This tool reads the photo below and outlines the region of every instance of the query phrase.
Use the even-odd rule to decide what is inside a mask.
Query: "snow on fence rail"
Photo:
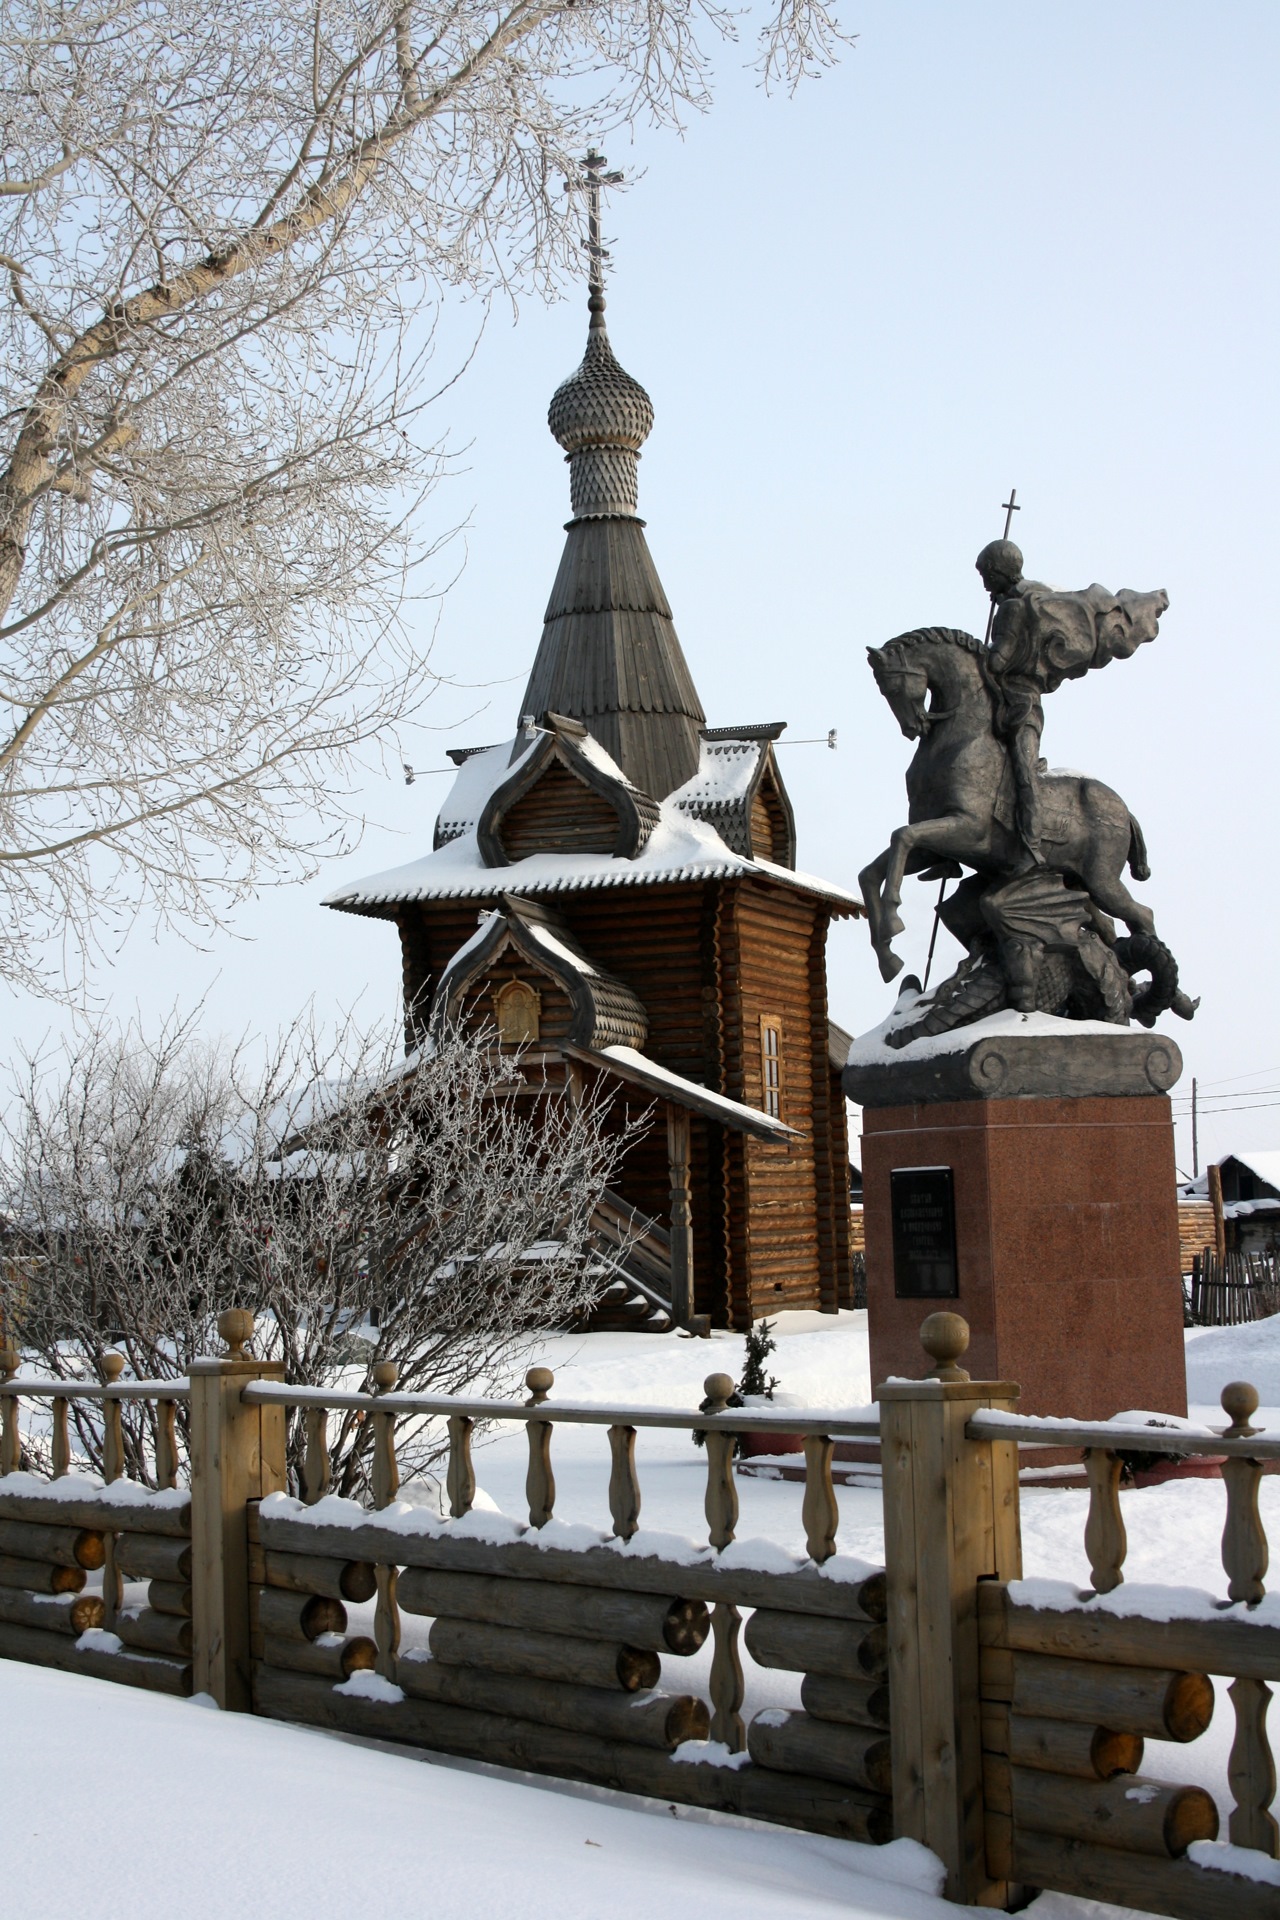
[[[189,1397],[186,1380],[122,1382],[123,1357],[111,1351],[102,1357],[104,1383],[17,1379],[19,1355],[0,1348],[0,1656],[77,1671],[159,1691],[188,1695],[192,1689],[192,1563],[189,1492],[177,1488],[176,1406]],[[154,1402],[157,1410],[154,1490],[126,1479],[122,1404],[142,1400]],[[71,1473],[70,1409],[77,1400],[101,1407],[103,1479]],[[23,1400],[48,1404],[52,1477],[48,1482],[24,1469],[19,1409]],[[101,1590],[86,1591],[90,1575]]]
[[[188,1382],[124,1383],[110,1355],[104,1384],[17,1381],[17,1355],[0,1355],[0,1654],[178,1691],[206,1690],[223,1706],[384,1737],[864,1840],[912,1836],[940,1855],[950,1899],[1000,1907],[1032,1884],[1197,1920],[1276,1920],[1280,1907],[1280,1835],[1270,1809],[1277,1781],[1265,1716],[1280,1663],[1280,1605],[1264,1593],[1268,1547],[1258,1508],[1259,1479],[1280,1445],[1250,1426],[1258,1395],[1238,1382],[1223,1393],[1227,1429],[1020,1417],[1015,1385],[973,1382],[957,1363],[969,1336],[959,1316],[938,1312],[921,1329],[932,1375],[881,1384],[878,1410],[731,1410],[729,1377],[711,1376],[699,1411],[555,1403],[551,1373],[531,1368],[526,1403],[397,1393],[394,1367],[374,1367],[370,1394],[296,1388],[244,1352],[252,1317],[223,1315],[226,1355],[194,1363]],[[1123,1584],[1126,1541],[1118,1488],[1125,1454],[1215,1457],[1224,1476],[1226,1597]],[[1080,1447],[1092,1492],[1085,1536],[1093,1589],[1020,1578],[1018,1449]],[[734,1437],[779,1428],[804,1435],[806,1558],[737,1536]],[[634,1439],[642,1426],[706,1433],[706,1543],[642,1532]],[[1144,1739],[1194,1740],[1214,1710],[1213,1674],[1232,1677],[1229,1844],[1218,1844],[1216,1804],[1200,1788],[1142,1777]],[[838,1437],[881,1443],[887,1567],[877,1570],[838,1552],[831,1448]],[[610,1534],[556,1520],[552,1438],[558,1423],[603,1426],[610,1441]],[[526,1426],[528,1520],[476,1511],[471,1442],[477,1421]],[[397,1421],[443,1417],[449,1437],[448,1518],[398,1502]],[[357,1411],[373,1426],[371,1509],[330,1493],[326,1426],[330,1410]],[[119,1405],[150,1396],[170,1409],[158,1491],[124,1480]],[[744,1727],[740,1635],[759,1663],[802,1673],[801,1713],[764,1712]],[[77,1397],[101,1402],[106,1441],[104,1481],[71,1473],[67,1408]],[[54,1480],[22,1472],[19,1400],[50,1403]],[[658,1690],[663,1663],[683,1659],[713,1635],[710,1699]],[[304,1499],[285,1495],[285,1420],[302,1410]],[[177,1488],[171,1409],[190,1399],[190,1493]],[[404,1615],[430,1619],[429,1651],[400,1645]],[[347,1607],[373,1601],[373,1634],[348,1634]],[[125,1587],[146,1579],[144,1606]]]
[[[1090,1493],[1084,1540],[1093,1585],[1089,1593],[1047,1580],[993,1582],[978,1589],[983,1770],[987,1859],[993,1874],[1197,1920],[1280,1913],[1280,1829],[1271,1811],[1277,1774],[1266,1726],[1271,1680],[1280,1675],[1280,1606],[1265,1599],[1268,1544],[1259,1509],[1260,1482],[1269,1462],[1280,1461],[1280,1442],[1249,1425],[1259,1397],[1251,1385],[1235,1381],[1221,1393],[1227,1427],[1061,1420],[990,1409],[974,1414],[966,1428],[970,1439],[1083,1448]],[[1169,1456],[1212,1458],[1226,1488],[1222,1557],[1227,1597],[1157,1586],[1123,1589],[1127,1539],[1119,1494],[1125,1454],[1152,1452],[1154,1443]],[[1201,1789],[1140,1780],[1144,1736],[1187,1742],[1203,1734],[1215,1707],[1211,1674],[1227,1675],[1235,1725],[1227,1776],[1233,1802],[1226,1846],[1219,1845],[1217,1806]]]
[[[749,1414],[727,1406],[735,1384],[727,1374],[709,1376],[699,1411],[553,1403],[550,1370],[529,1369],[527,1402],[397,1393],[394,1366],[374,1367],[372,1394],[248,1384],[244,1404],[304,1412],[304,1500],[266,1499],[251,1517],[253,1690],[259,1710],[788,1824],[865,1841],[891,1835],[891,1777],[884,1572],[835,1553],[838,1511],[831,1470],[835,1438],[877,1439],[876,1410]],[[804,1508],[808,1560],[765,1542],[738,1542],[733,1450],[738,1433],[778,1431],[803,1433],[807,1473]],[[705,1434],[707,1542],[642,1534],[635,1443],[639,1427]],[[609,1432],[611,1534],[556,1522],[552,1439],[556,1424],[596,1425]],[[524,1424],[528,1439],[527,1522],[474,1511],[473,1431],[478,1420]],[[449,1520],[397,1504],[396,1422],[430,1416],[447,1419]],[[309,1577],[328,1592],[376,1594],[373,1642],[329,1644],[327,1681],[295,1596]],[[372,1512],[331,1496],[326,1427],[330,1410],[356,1411],[373,1423]],[[803,1712],[762,1714],[743,1724],[742,1607],[755,1608],[745,1634],[757,1662],[803,1673]],[[709,1707],[694,1695],[654,1692],[662,1665],[694,1653],[712,1635]],[[432,1619],[429,1656],[400,1647],[404,1612]],[[334,1687],[335,1659],[349,1675]]]

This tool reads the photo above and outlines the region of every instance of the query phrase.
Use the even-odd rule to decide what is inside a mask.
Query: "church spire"
[[[589,325],[586,351],[580,365],[553,395],[547,421],[569,464],[572,517],[522,710],[540,720],[548,711],[580,719],[636,786],[659,800],[682,785],[697,771],[704,716],[637,513],[639,453],[654,424],[653,406],[644,388],[620,367],[606,332],[599,197],[604,158],[593,151],[584,162],[588,201]],[[604,175],[605,185],[621,177]]]

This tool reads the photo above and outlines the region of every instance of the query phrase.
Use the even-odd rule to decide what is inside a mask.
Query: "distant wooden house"
[[[1216,1238],[1215,1185],[1220,1195],[1223,1247],[1226,1253],[1280,1253],[1280,1150],[1253,1150],[1226,1155],[1196,1180],[1179,1188],[1180,1211],[1195,1207],[1208,1220],[1207,1246],[1214,1247]]]
[[[400,937],[409,1047],[449,1019],[521,1052],[529,1097],[601,1081],[616,1092],[619,1113],[649,1115],[599,1223],[606,1239],[634,1244],[602,1310],[600,1324],[744,1326],[777,1309],[850,1304],[848,1146],[840,1073],[848,1040],[828,1025],[825,949],[831,919],[862,912],[851,892],[795,869],[795,820],[775,751],[783,723],[708,727],[636,509],[638,453],[654,421],[648,394],[616,362],[605,330],[603,294],[593,286],[586,357],[553,398],[548,421],[569,462],[572,515],[514,739],[450,754],[459,770],[436,824],[433,852],[400,868],[343,886],[328,906],[395,922]]]

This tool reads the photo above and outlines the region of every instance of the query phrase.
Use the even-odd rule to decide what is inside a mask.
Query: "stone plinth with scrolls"
[[[1186,1397],[1173,1131],[1168,1091],[1181,1070],[1179,1051],[1168,1037],[1129,1030],[1091,1032],[1040,1016],[1002,1015],[935,1042],[894,1051],[881,1032],[855,1043],[845,1075],[846,1094],[863,1105],[864,1210],[872,1381],[918,1373],[918,1322],[928,1303],[955,1307],[970,1324],[974,1377],[1017,1379],[1025,1412],[1067,1411],[1072,1418],[1104,1418],[1132,1408],[1185,1415]]]

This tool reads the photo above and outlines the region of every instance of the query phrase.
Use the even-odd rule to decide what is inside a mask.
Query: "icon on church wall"
[[[540,1035],[540,994],[527,983],[518,979],[509,981],[496,991],[494,998],[499,1040],[502,1045],[525,1045],[538,1042]]]

